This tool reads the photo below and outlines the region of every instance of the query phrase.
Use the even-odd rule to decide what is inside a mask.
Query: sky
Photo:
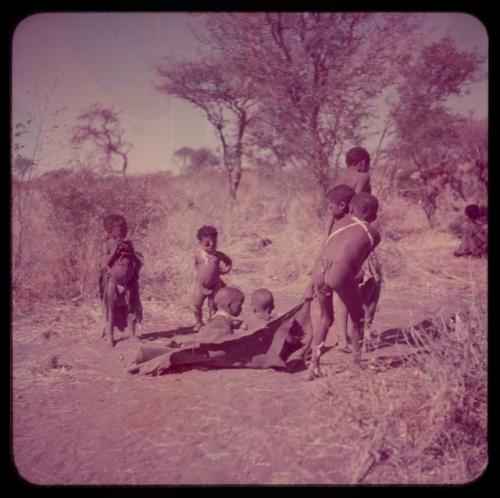
[[[154,87],[154,75],[149,62],[165,55],[193,57],[198,43],[187,27],[190,13],[52,13],[38,14],[25,18],[15,29],[12,46],[12,125],[27,118],[40,107],[40,98],[49,94],[48,105],[50,110],[60,109],[58,124],[67,124],[68,128],[52,129],[53,141],[60,140],[60,145],[48,149],[39,171],[66,164],[71,154],[69,143],[69,130],[75,123],[76,116],[94,103],[113,104],[122,111],[121,122],[125,130],[125,139],[134,144],[129,154],[129,174],[166,170],[177,171],[172,159],[173,152],[183,146],[214,148],[218,146],[213,130],[199,111],[184,101],[161,94]],[[435,31],[435,37],[450,32],[461,49],[475,49],[487,57],[488,38],[485,28],[475,17],[461,13],[425,13],[425,26]],[[457,110],[481,118],[487,115],[487,81],[473,85],[470,94],[452,102]]]

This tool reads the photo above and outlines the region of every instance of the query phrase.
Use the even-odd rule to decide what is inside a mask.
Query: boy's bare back
[[[355,170],[351,168],[347,168],[347,170],[340,174],[339,178],[336,181],[336,185],[346,185],[352,188],[357,193],[362,192],[371,193],[370,175],[365,172],[360,172]]]

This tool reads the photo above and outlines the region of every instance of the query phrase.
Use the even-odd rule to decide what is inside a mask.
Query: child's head
[[[215,294],[214,301],[217,307],[233,316],[239,316],[242,310],[242,306],[244,302],[244,296],[243,292],[236,288],[232,287],[223,287]]]
[[[327,191],[326,197],[329,204],[329,208],[333,213],[335,218],[341,218],[348,212],[349,208],[349,204],[355,192],[352,188],[346,185],[339,185]]]
[[[251,300],[252,307],[254,312],[267,312],[271,313],[274,308],[274,301],[273,294],[267,289],[263,288],[259,288],[252,293]]]
[[[481,215],[481,211],[478,205],[474,204],[470,204],[465,207],[464,211],[467,217],[471,219],[471,220],[475,220],[479,218]]]
[[[218,233],[215,227],[203,225],[197,232],[197,238],[201,247],[206,251],[204,252],[210,253],[216,250]]]
[[[370,164],[370,156],[368,152],[364,148],[360,147],[354,147],[349,150],[346,155],[346,162],[347,166],[356,169],[360,172],[368,172]]]
[[[370,194],[364,192],[360,192],[355,194],[352,199],[350,204],[351,208],[351,213],[359,218],[364,220],[370,222],[374,221],[377,217],[377,213],[379,205],[378,201],[376,197]]]
[[[103,221],[104,228],[108,235],[118,239],[122,239],[126,236],[128,228],[125,218],[123,216],[116,214],[110,214],[105,217]]]

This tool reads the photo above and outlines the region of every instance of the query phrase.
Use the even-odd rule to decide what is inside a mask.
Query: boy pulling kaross
[[[336,292],[347,308],[353,322],[353,330],[352,339],[354,350],[354,359],[357,364],[360,360],[360,342],[363,336],[363,329],[364,313],[362,296],[356,277],[359,273],[364,262],[380,241],[380,234],[369,224],[377,218],[378,200],[370,194],[362,192],[354,195],[350,203],[350,214],[337,221],[333,230],[329,236],[320,256],[314,264],[312,278],[315,292],[320,308],[320,325],[313,337],[312,344],[312,357],[307,376],[308,380],[320,376],[319,365],[319,360],[327,333],[334,321],[333,304],[333,292]]]

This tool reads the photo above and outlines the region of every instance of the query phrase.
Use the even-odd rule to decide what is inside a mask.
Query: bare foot
[[[343,345],[338,347],[339,351],[349,354],[353,352],[352,348],[347,344]]]
[[[315,366],[311,365],[308,370],[306,377],[306,381],[311,381],[315,379],[316,378],[321,378],[322,376],[321,372],[320,371],[319,366]]]

